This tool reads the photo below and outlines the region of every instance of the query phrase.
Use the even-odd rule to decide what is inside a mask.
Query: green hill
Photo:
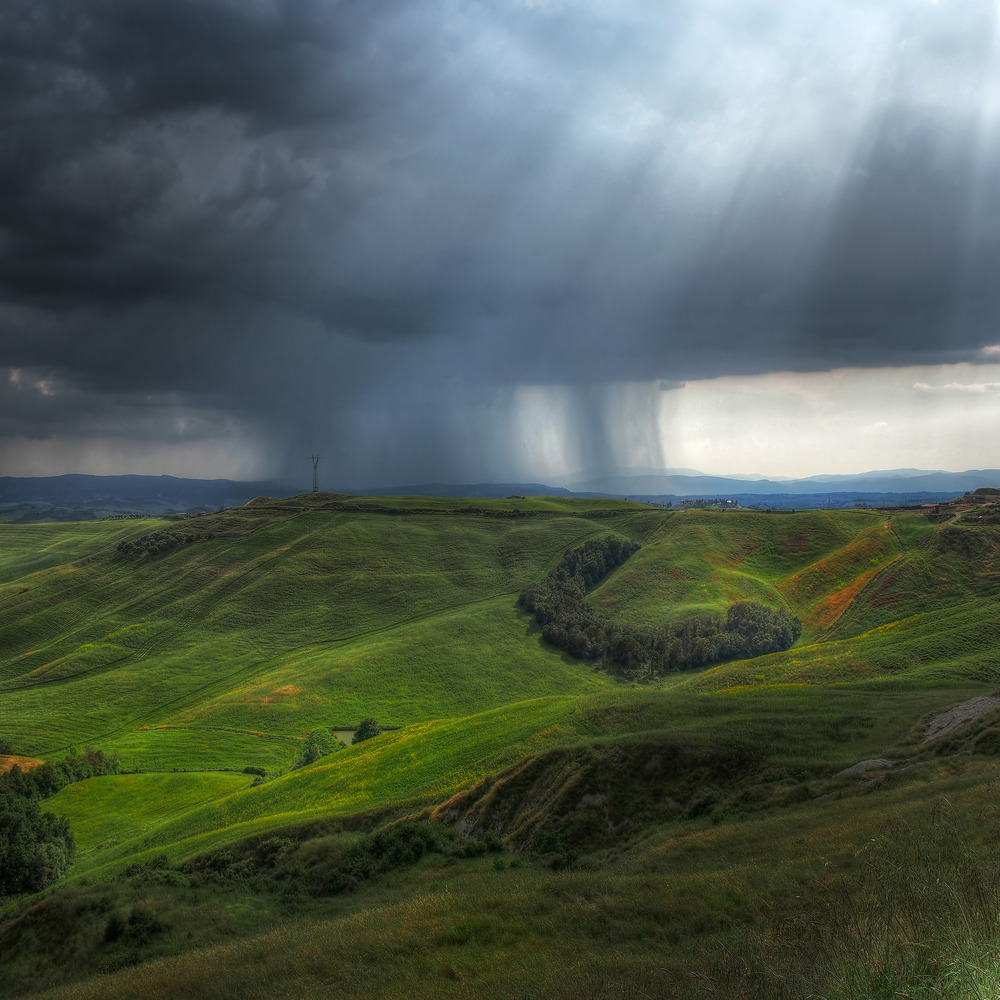
[[[184,522],[107,522],[91,525],[3,526],[12,536],[10,563],[5,562],[2,682],[6,731],[17,746],[47,756],[86,743],[133,754],[135,766],[156,767],[161,727],[170,727],[171,758],[176,758],[183,731],[212,729],[220,746],[233,736],[229,767],[273,763],[273,748],[261,746],[263,757],[245,756],[258,734],[300,737],[317,726],[347,727],[373,712],[395,725],[474,711],[557,691],[591,690],[605,682],[588,668],[554,660],[530,638],[528,621],[513,612],[517,592],[576,542],[646,516],[637,505],[609,502],[593,516],[594,502],[516,501],[526,507],[520,518],[493,501],[478,501],[475,513],[461,513],[459,502],[434,501],[431,513],[412,502],[345,503],[333,499],[322,509],[278,501]],[[157,535],[178,538],[176,546],[155,554],[125,555],[117,547]],[[193,736],[187,768],[219,765],[218,753]],[[55,562],[44,567],[29,555],[33,533]]]
[[[335,966],[338,994],[397,995],[402,981],[414,995],[529,995],[544,982],[550,995],[640,995],[706,995],[750,989],[708,955],[755,953],[746,929],[773,912],[773,970],[780,969],[781,915],[811,905],[816,859],[825,855],[853,885],[866,874],[852,858],[893,811],[933,837],[933,801],[947,793],[967,811],[981,809],[1000,745],[990,714],[942,742],[923,744],[925,719],[996,685],[1000,530],[971,510],[954,517],[871,511],[663,511],[621,501],[521,498],[503,501],[344,497],[320,493],[184,519],[0,526],[0,752],[55,761],[86,746],[117,754],[123,773],[70,783],[41,806],[67,818],[78,843],[75,864],[49,897],[0,921],[1,996],[78,981],[67,995],[208,996],[252,967],[266,995],[325,995]],[[611,533],[642,546],[587,595],[592,608],[623,625],[660,626],[751,600],[799,615],[803,636],[790,650],[634,685],[548,646],[516,601],[521,588],[544,577],[571,547]],[[868,785],[837,773],[866,758],[892,761]],[[366,715],[390,729],[364,744],[342,746]],[[326,932],[356,947],[319,956],[314,948]],[[436,942],[424,961],[407,944],[421,933]],[[526,972],[538,948],[549,956],[539,979]],[[194,911],[208,907],[215,919],[193,930]],[[586,937],[588,959],[567,972]],[[825,996],[853,995],[827,983]],[[980,835],[968,857],[991,843]]]

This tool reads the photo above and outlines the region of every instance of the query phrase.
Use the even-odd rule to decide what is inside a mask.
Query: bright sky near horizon
[[[136,473],[235,478],[300,477],[319,452],[329,485],[542,480],[642,466],[787,476],[905,467],[954,470],[1000,466],[1000,281],[1000,5],[990,0],[843,0],[834,6],[754,0],[488,0],[472,5],[460,0],[124,0],[68,5],[57,0],[9,0],[0,10],[0,475]]]

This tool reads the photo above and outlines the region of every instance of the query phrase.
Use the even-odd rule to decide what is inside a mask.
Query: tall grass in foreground
[[[762,923],[734,931],[711,972],[691,994],[807,1000],[874,1000],[880,998],[991,1000],[1000,995],[1000,852],[994,823],[988,824],[988,839],[983,843],[982,814],[971,825],[942,798],[924,825],[893,819],[854,856],[860,867],[850,879],[831,869],[815,881],[813,893]]]
[[[1000,995],[1000,961],[993,955],[1000,938],[1000,879],[995,862],[998,844],[994,786],[967,781],[950,784],[956,808],[942,798],[934,808],[906,793],[822,803],[744,823],[656,833],[621,852],[595,853],[557,870],[528,857],[495,856],[443,861],[435,855],[365,883],[354,892],[309,902],[286,892],[275,897],[233,884],[213,896],[210,886],[120,882],[110,887],[72,887],[66,898],[76,909],[118,894],[100,913],[122,911],[136,901],[156,914],[164,927],[161,937],[124,969],[108,943],[96,943],[101,962],[117,970],[44,994],[52,1000],[219,1000],[228,996],[362,999],[491,997],[572,1000],[583,997],[780,1000],[983,1000]],[[260,933],[243,916],[239,940],[202,935],[184,944],[190,919],[207,926],[251,898],[273,915]],[[299,854],[304,862],[321,845],[310,840]],[[873,827],[867,820],[888,810],[893,818]],[[863,846],[844,853],[844,835]]]

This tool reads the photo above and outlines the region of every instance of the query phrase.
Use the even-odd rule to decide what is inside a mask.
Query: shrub
[[[112,943],[117,941],[122,938],[127,928],[127,922],[124,916],[120,912],[116,911],[109,915],[105,928],[104,937],[104,943]]]
[[[163,925],[152,911],[146,907],[137,904],[132,910],[129,920],[129,931],[134,940],[142,939],[147,940],[152,935],[163,929]]]
[[[352,745],[357,744],[381,734],[383,730],[374,718],[368,717],[361,721],[352,739]]]

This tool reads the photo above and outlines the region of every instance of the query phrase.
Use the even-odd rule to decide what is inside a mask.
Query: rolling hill
[[[402,982],[413,995],[641,995],[763,995],[737,966],[760,952],[753,934],[767,935],[770,970],[791,983],[785,916],[823,904],[823,859],[854,886],[849,905],[863,905],[867,855],[856,855],[890,816],[909,817],[910,830],[934,838],[934,803],[944,794],[962,819],[987,809],[1000,738],[995,711],[925,744],[926,719],[997,686],[1000,532],[989,495],[931,511],[670,511],[602,498],[433,499],[310,494],[187,519],[0,526],[0,733],[12,755],[54,761],[90,746],[118,756],[122,773],[68,783],[42,806],[68,818],[77,842],[76,863],[48,897],[8,907],[0,927],[1,996],[54,987],[66,996],[216,996],[239,983],[244,995],[398,995]],[[590,607],[624,627],[679,622],[750,599],[800,616],[803,637],[787,651],[631,684],[548,646],[517,600],[521,588],[544,577],[570,548],[611,533],[642,547],[588,593]],[[993,827],[979,824],[967,839],[969,865],[993,848]],[[381,736],[350,747],[350,732],[368,715],[387,728]],[[884,762],[861,780],[839,773],[865,759]],[[827,976],[824,996],[854,995]],[[896,962],[908,990],[916,965]]]

